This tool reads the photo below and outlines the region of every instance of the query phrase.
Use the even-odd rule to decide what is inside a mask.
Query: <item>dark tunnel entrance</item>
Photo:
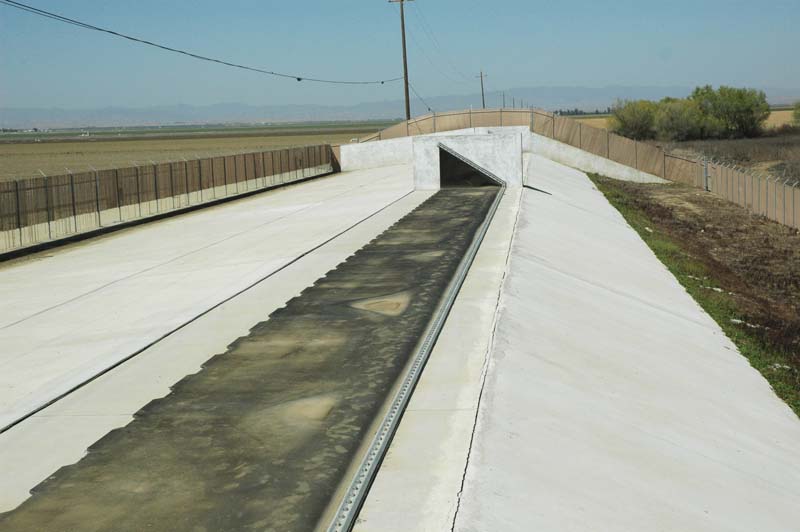
[[[440,182],[441,188],[460,187],[472,187],[499,186],[501,183],[493,176],[471,164],[466,160],[459,157],[440,145],[439,150]]]

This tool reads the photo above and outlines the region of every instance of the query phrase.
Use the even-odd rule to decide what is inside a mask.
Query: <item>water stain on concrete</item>
[[[113,431],[95,443],[78,463],[62,468],[34,489],[32,496],[17,509],[0,515],[0,531],[201,531],[271,530],[285,532],[315,529],[368,433],[412,354],[459,263],[496,195],[497,189],[453,189],[441,190],[351,257],[229,346],[227,352],[211,358],[199,372],[175,383],[170,394],[143,407],[128,426]]]
[[[363,299],[350,303],[351,307],[376,313],[388,316],[399,316],[408,308],[412,297],[412,292],[408,291],[403,291],[392,294],[371,298]]]

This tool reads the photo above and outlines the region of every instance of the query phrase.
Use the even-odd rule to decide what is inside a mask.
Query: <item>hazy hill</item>
[[[403,101],[398,99],[393,101],[367,102],[349,106],[330,106],[314,104],[296,105],[249,105],[237,103],[223,103],[205,106],[185,105],[173,105],[142,108],[110,107],[90,109],[26,108],[0,108],[0,128],[46,128],[221,123],[247,123],[340,120],[357,120],[401,117],[403,113]],[[519,107],[521,99],[528,105],[546,109],[577,108],[587,110],[604,109],[618,99],[659,99],[666,96],[681,97],[691,93],[690,87],[656,87],[612,86],[599,88],[577,87],[539,87],[517,88],[506,91],[506,106],[511,107],[513,98]],[[481,100],[479,92],[474,94],[427,97],[426,101],[436,112],[480,107]],[[788,104],[800,98],[800,89],[764,89],[772,105]],[[501,92],[491,92],[486,95],[488,107],[500,107],[502,100]],[[415,98],[411,109],[414,115],[423,114],[428,110]]]

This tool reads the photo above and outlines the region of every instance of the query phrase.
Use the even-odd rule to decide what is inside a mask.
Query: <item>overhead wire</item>
[[[444,49],[427,20],[421,8],[421,2],[416,2],[412,11],[419,21],[422,29],[434,46],[439,52],[453,72],[462,78],[463,82],[471,82],[470,78],[455,66],[449,55]]]
[[[409,87],[410,87],[412,91],[420,101],[427,109],[428,111],[433,112],[433,110],[427,103],[420,95],[411,83],[409,81]]]
[[[97,26],[41,9],[13,0],[0,0],[0,4],[15,8],[29,13],[90,30],[101,32],[166,51],[184,55],[196,59],[235,68],[283,78],[320,83],[350,85],[372,85],[400,81],[403,77],[373,80],[339,80],[319,78],[302,75],[283,73],[245,65],[211,57],[164,45]]]

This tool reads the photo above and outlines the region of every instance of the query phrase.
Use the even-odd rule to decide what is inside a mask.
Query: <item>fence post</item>
[[[170,192],[172,203],[172,209],[176,209],[175,202],[175,191],[174,184],[173,167],[173,163],[168,163],[169,172],[170,180]]]
[[[703,164],[703,178],[704,190],[709,191],[710,191],[709,181],[708,166],[708,159],[704,157],[703,158],[702,160]]]
[[[788,181],[786,178],[782,184],[783,190],[783,224],[786,225],[786,184]]]
[[[582,122],[578,122],[579,128],[579,149],[582,149]]]
[[[14,180],[15,186],[16,208],[16,216],[19,234],[19,246],[22,247],[23,243],[22,229],[21,214],[21,205],[19,189],[19,180]]]
[[[76,233],[78,232],[77,223],[77,215],[75,191],[74,182],[74,176],[70,171],[70,187],[72,207],[73,220],[74,232]]]
[[[662,149],[662,153],[663,157],[662,162],[662,176],[665,180],[666,178],[666,160],[667,154],[666,156],[666,151]]]
[[[638,165],[638,141],[634,141],[635,161],[635,169],[639,170]]]
[[[500,112],[500,126],[503,127],[503,110],[501,107]],[[471,108],[470,111],[471,113]]]
[[[100,211],[100,198],[99,177],[98,170],[94,170],[95,182],[96,202],[96,207],[98,227],[102,227],[102,223]]]
[[[762,182],[764,182],[764,176],[761,174],[759,174],[758,198],[758,208],[757,213],[761,214],[762,210],[761,209],[761,196]]]
[[[156,206],[156,213],[160,212],[159,195],[158,187],[157,170],[157,165],[151,161],[153,169],[154,194]]]
[[[469,120],[469,127],[472,128],[473,126],[472,113],[472,109],[470,108],[468,112]],[[501,115],[501,125],[502,123],[502,114]],[[502,111],[500,112],[502,113]]]
[[[198,157],[198,171],[199,189],[200,203],[203,203],[204,199],[203,188],[203,183],[202,160]],[[264,184],[265,182],[264,188],[266,188],[266,175],[264,178]],[[265,164],[262,164],[262,171],[266,170],[265,169]],[[263,160],[263,152],[262,154],[262,162]]]
[[[118,169],[115,169],[115,180],[116,196],[118,207],[119,220],[122,222],[121,199],[119,183]]]
[[[433,132],[436,133],[437,131],[436,118],[435,111],[432,111],[433,127]]]
[[[44,179],[44,186],[46,205],[47,224],[48,230],[48,240],[52,240],[51,221],[52,218],[51,213],[50,199],[49,188],[49,181],[47,176],[45,174]]]
[[[140,169],[138,165],[135,166],[136,174],[136,185],[138,213],[138,217],[142,217],[141,193],[140,188]]]
[[[223,166],[223,171],[224,187],[225,195],[227,198],[228,192],[227,168],[227,163],[226,158],[225,156],[222,156]]]
[[[608,129],[605,129],[606,133],[607,149],[607,153],[606,158],[610,160],[610,133]]]
[[[188,205],[186,206],[191,205],[190,196],[188,176],[188,163],[186,159],[184,157],[184,176],[187,204]]]
[[[552,115],[552,134],[551,138],[555,140],[555,121],[556,115],[554,112]]]

